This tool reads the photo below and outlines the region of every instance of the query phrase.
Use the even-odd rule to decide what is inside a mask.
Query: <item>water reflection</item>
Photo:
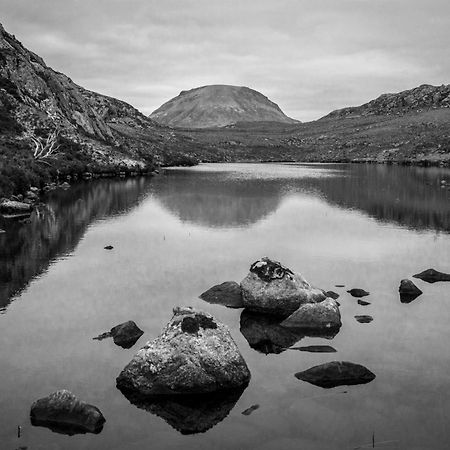
[[[219,393],[199,395],[181,395],[175,396],[143,397],[129,392],[125,390],[121,390],[125,397],[134,405],[162,418],[171,426],[182,434],[192,434],[203,433],[210,429],[225,419],[233,408],[243,393],[244,389],[238,389]]]
[[[86,184],[80,183],[65,191],[60,190],[51,193],[45,205],[34,211],[26,222],[11,219],[0,216],[0,229],[7,231],[0,234],[0,310],[5,310],[13,297],[18,295],[34,277],[38,276],[47,269],[52,260],[70,253],[76,246],[84,234],[87,228],[93,221],[111,216],[125,213],[138,204],[151,180],[146,178],[136,178],[123,181],[108,180]]]
[[[450,191],[441,185],[440,180],[450,180],[450,170],[446,168],[403,167],[380,165],[331,165],[325,170],[317,165],[247,164],[243,165],[223,165],[222,171],[213,165],[205,165],[198,168],[168,170],[165,179],[161,177],[155,188],[158,198],[165,207],[183,221],[210,227],[225,227],[248,226],[265,218],[279,207],[285,196],[298,193],[318,195],[333,204],[346,209],[357,209],[383,222],[391,222],[417,230],[431,229],[450,232]]]

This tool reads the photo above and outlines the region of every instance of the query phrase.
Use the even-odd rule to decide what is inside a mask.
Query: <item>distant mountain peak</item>
[[[268,122],[297,123],[298,121],[290,118],[284,114],[278,105],[259,92],[248,87],[244,86],[220,85],[208,85],[188,90],[184,90],[177,96],[165,103],[151,114],[150,118],[162,124],[175,127],[194,128],[221,127],[240,122]]]

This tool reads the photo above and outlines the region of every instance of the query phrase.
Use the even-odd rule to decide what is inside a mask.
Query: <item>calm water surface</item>
[[[0,218],[0,269],[0,449],[80,450],[209,449],[347,449],[371,447],[373,434],[376,448],[416,449],[447,449],[450,441],[450,326],[450,283],[416,283],[425,293],[410,304],[401,304],[397,292],[400,280],[430,267],[450,272],[450,191],[441,187],[441,179],[450,183],[450,170],[356,165],[229,164],[170,170],[155,178],[105,181],[80,184],[67,191],[54,192],[29,223]],[[176,305],[191,305],[208,311],[227,324],[252,373],[252,381],[240,398],[218,405],[230,414],[203,434],[183,435],[160,417],[134,406],[115,388],[115,378],[139,347],[160,333]],[[267,330],[254,316],[241,322],[241,311],[203,303],[197,296],[213,285],[228,280],[241,281],[253,261],[267,254],[304,275],[312,284],[339,292],[344,326],[332,340],[306,337],[288,345],[332,345],[338,353],[308,353],[283,349],[287,339],[276,326]],[[31,402],[60,388],[69,389],[79,397],[99,407],[107,420],[101,434],[66,436],[30,425],[28,416]],[[345,360],[365,365],[377,375],[371,384],[325,390],[294,378],[295,373],[331,360]],[[120,349],[110,340],[96,341],[91,338],[130,318],[146,332],[131,350]],[[345,291],[356,286],[370,291],[370,306],[362,307]],[[359,314],[371,314],[375,321],[361,325],[353,317]],[[255,403],[261,406],[248,417],[240,413]],[[22,426],[22,436],[17,438],[17,425]],[[115,246],[111,252],[102,248],[109,244]],[[183,419],[176,419],[178,428],[183,428]]]

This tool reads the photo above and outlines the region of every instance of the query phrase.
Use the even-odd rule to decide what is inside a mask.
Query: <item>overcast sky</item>
[[[302,120],[313,120],[337,108],[363,103],[385,92],[395,92],[424,84],[450,84],[450,0],[121,0],[0,0],[1,21],[6,29],[13,34],[27,47],[42,56],[48,65],[66,74],[83,87],[124,100],[148,114],[181,91],[208,84],[228,84],[248,86],[261,92],[277,103],[287,115]]]

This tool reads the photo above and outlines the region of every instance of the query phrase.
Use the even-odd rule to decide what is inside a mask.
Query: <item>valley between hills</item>
[[[67,76],[48,67],[42,58],[26,48],[0,25],[0,198],[25,194],[32,187],[38,188],[84,178],[88,179],[104,176],[124,176],[150,173],[163,166],[194,165],[203,162],[283,161],[298,162],[366,162],[449,166],[450,162],[450,85],[435,86],[425,85],[395,94],[385,94],[363,105],[334,111],[319,120],[303,123],[286,116],[277,105],[262,94],[246,87],[220,85],[206,86],[185,91],[159,108],[148,117],[129,104],[85,89],[74,82]]]

